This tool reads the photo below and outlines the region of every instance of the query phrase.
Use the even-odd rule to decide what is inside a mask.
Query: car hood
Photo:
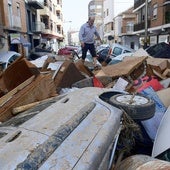
[[[7,62],[9,58],[13,55],[21,56],[21,54],[16,52],[10,51],[6,52],[1,52],[0,55],[0,62],[3,63]]]

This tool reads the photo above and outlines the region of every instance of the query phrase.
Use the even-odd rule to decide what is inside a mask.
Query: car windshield
[[[122,49],[118,47],[115,47],[112,53],[113,56],[117,56],[121,54],[122,53]]]

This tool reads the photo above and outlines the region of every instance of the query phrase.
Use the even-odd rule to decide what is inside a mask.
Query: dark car
[[[170,45],[164,42],[163,42],[156,44],[147,48],[148,49],[145,49],[149,55],[155,58],[170,58]]]
[[[50,46],[44,43],[41,43],[41,44],[37,46],[33,49],[32,49],[28,58],[28,60],[35,60],[45,55],[52,55],[53,50],[52,49]]]
[[[109,49],[111,48],[107,47],[104,47],[106,48],[103,48],[97,51],[97,58],[100,63],[106,60],[107,57],[109,53]]]

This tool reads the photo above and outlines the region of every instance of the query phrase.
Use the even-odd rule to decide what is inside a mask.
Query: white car
[[[111,59],[111,61],[107,64],[111,65],[109,64],[115,64],[122,61],[125,57],[132,56],[133,56],[133,53],[129,52],[128,53],[124,53],[117,56]]]
[[[113,43],[110,47],[110,53],[109,51],[110,58],[113,58],[119,55],[126,53],[131,53],[135,52],[135,50],[127,47],[125,46],[123,46],[117,43]]]
[[[21,54],[14,51],[6,51],[4,52],[0,52],[0,66],[2,70],[4,70],[18,58],[22,55]]]
[[[47,170],[51,169],[56,170],[70,170],[74,169],[83,170],[110,169],[112,162],[111,152],[114,157],[114,149],[117,143],[116,139],[119,134],[121,127],[121,117],[123,113],[120,109],[116,108],[101,100],[98,96],[104,92],[110,91],[109,89],[90,87],[78,89],[61,96],[58,96],[54,99],[40,105],[27,112],[19,114],[6,122],[0,124],[0,130],[1,134],[0,139],[0,169],[7,170],[22,169]]]

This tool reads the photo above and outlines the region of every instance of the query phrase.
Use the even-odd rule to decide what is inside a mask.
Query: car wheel
[[[132,94],[118,94],[110,98],[110,104],[114,106],[124,110],[132,119],[137,120],[145,120],[150,118],[154,116],[155,110],[155,105],[154,101],[147,97],[142,95],[143,94],[130,95]]]

